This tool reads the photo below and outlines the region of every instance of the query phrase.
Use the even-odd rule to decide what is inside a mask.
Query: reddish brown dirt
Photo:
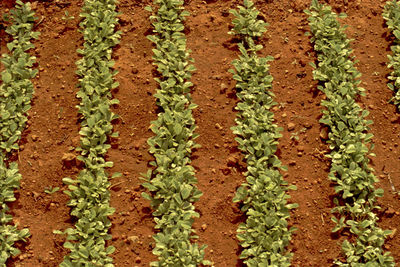
[[[78,145],[78,115],[75,106],[78,102],[75,96],[77,80],[75,73],[76,49],[82,45],[81,35],[77,31],[81,0],[63,0],[52,2],[45,1],[33,2],[40,22],[36,29],[42,33],[39,40],[35,42],[40,74],[35,80],[36,92],[30,115],[29,125],[22,141],[23,148],[19,155],[19,162],[23,180],[15,202],[11,206],[16,222],[30,229],[32,236],[26,246],[22,244],[22,254],[11,260],[9,266],[57,266],[67,252],[62,246],[64,238],[51,233],[55,229],[64,229],[72,225],[61,179],[67,176],[75,177],[79,170],[75,160],[62,160],[63,156],[73,157],[69,147]],[[297,228],[289,249],[294,253],[293,266],[331,266],[333,260],[339,256],[342,237],[330,234],[333,224],[330,219],[331,200],[334,191],[327,179],[329,163],[323,156],[327,148],[320,136],[321,128],[319,123],[322,94],[317,91],[308,62],[316,60],[309,38],[303,35],[309,29],[303,11],[310,2],[305,0],[256,1],[261,14],[271,25],[261,41],[264,46],[263,55],[272,55],[276,59],[271,64],[271,73],[274,77],[274,91],[279,104],[275,109],[277,123],[284,128],[279,150],[283,163],[290,168],[285,174],[285,180],[297,185],[298,190],[290,192],[291,200],[301,206],[292,213],[291,225]],[[197,70],[193,76],[193,101],[200,106],[194,113],[200,136],[196,141],[203,146],[194,153],[193,161],[203,196],[196,206],[201,215],[194,225],[199,235],[199,243],[208,245],[205,256],[219,266],[243,266],[238,257],[240,250],[235,235],[238,224],[245,220],[239,209],[231,200],[236,189],[244,180],[245,165],[235,143],[230,127],[234,125],[236,99],[231,75],[226,71],[231,67],[230,62],[237,57],[236,47],[227,33],[233,17],[227,12],[242,1],[191,0],[185,4],[192,15],[186,21],[188,41]],[[111,218],[113,224],[111,245],[116,246],[115,266],[147,266],[156,258],[150,253],[154,244],[151,237],[154,225],[149,203],[141,198],[140,173],[146,173],[151,156],[147,152],[146,140],[153,134],[148,130],[150,122],[156,118],[154,68],[151,64],[152,44],[144,37],[152,31],[148,15],[143,9],[150,1],[120,1],[122,39],[114,54],[120,87],[112,93],[122,103],[113,110],[121,117],[114,125],[120,136],[108,153],[115,166],[110,172],[122,172],[123,176],[112,181],[111,204],[117,210]],[[377,185],[385,189],[385,196],[380,200],[382,228],[398,229],[400,201],[392,189],[400,190],[400,183],[398,166],[399,154],[398,142],[400,129],[398,113],[393,105],[386,102],[392,95],[386,86],[388,70],[385,65],[391,40],[381,17],[383,1],[353,1],[330,1],[336,11],[345,12],[350,16],[343,21],[349,25],[347,34],[353,39],[354,54],[360,62],[356,65],[362,74],[362,85],[367,91],[367,96],[361,99],[362,103],[371,113],[370,118],[376,121],[371,130],[375,136],[376,156],[371,163],[382,181]],[[400,238],[397,232],[386,244],[396,260],[400,261]],[[1,1],[0,7],[1,14],[13,5],[13,1]],[[60,186],[61,190],[51,195],[44,193],[44,188]],[[76,18],[69,21],[61,19],[65,11]],[[2,38],[1,53],[7,52]]]

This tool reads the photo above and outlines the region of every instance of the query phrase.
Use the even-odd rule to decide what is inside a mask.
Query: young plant
[[[366,119],[368,111],[362,109],[355,100],[361,95],[365,95],[364,89],[359,87],[361,75],[354,66],[351,54],[350,40],[346,36],[343,28],[337,20],[338,15],[332,11],[331,6],[320,4],[317,0],[313,0],[310,9],[306,11],[311,29],[311,40],[318,55],[318,60],[317,64],[312,63],[314,79],[320,81],[318,88],[326,95],[326,99],[321,102],[325,108],[320,122],[327,126],[330,130],[328,143],[331,152],[326,156],[331,159],[331,168],[328,176],[335,186],[335,192],[338,196],[334,201],[336,207],[331,210],[337,215],[331,219],[337,224],[332,232],[348,231],[355,237],[353,243],[347,240],[343,242],[342,249],[346,259],[345,263],[337,259],[335,263],[340,266],[395,266],[394,261],[389,252],[382,250],[385,239],[391,232],[378,227],[378,216],[373,212],[380,208],[376,203],[377,198],[383,195],[383,189],[375,189],[374,185],[378,180],[373,173],[373,169],[369,167],[369,157],[374,155],[368,151],[373,148],[371,141],[373,135],[367,132],[372,121]],[[339,17],[345,17],[342,13]]]
[[[209,261],[204,260],[205,246],[200,247],[192,241],[197,238],[195,231],[192,227],[193,222],[199,215],[196,211],[193,203],[199,200],[202,194],[195,185],[197,181],[194,168],[190,165],[191,161],[190,157],[192,150],[199,146],[194,141],[198,135],[194,132],[196,127],[192,112],[196,105],[191,102],[190,92],[192,85],[190,81],[192,73],[195,69],[189,55],[190,51],[186,49],[186,40],[183,22],[189,13],[183,10],[183,0],[157,0],[153,2],[158,6],[158,10],[150,17],[154,27],[154,34],[147,37],[155,44],[153,60],[161,77],[155,79],[159,84],[159,88],[154,96],[161,111],[157,119],[151,123],[151,129],[155,135],[148,140],[149,151],[156,159],[149,164],[155,167],[143,176],[146,181],[143,186],[149,190],[150,194],[144,192],[143,197],[151,201],[154,212],[157,233],[153,237],[156,243],[152,253],[158,257],[158,261],[152,262],[151,266],[188,266],[211,265]],[[152,11],[151,7],[146,10]]]
[[[236,17],[233,21],[234,27],[230,34],[236,35],[242,42],[238,44],[240,55],[232,63],[236,70],[230,70],[236,82],[237,97],[240,101],[235,109],[239,111],[236,120],[237,126],[232,127],[233,133],[237,135],[235,139],[244,155],[247,163],[246,182],[238,188],[233,201],[242,203],[242,211],[246,213],[248,219],[239,226],[237,237],[243,249],[240,257],[247,266],[289,266],[292,255],[286,248],[290,241],[293,228],[288,228],[289,211],[297,204],[288,204],[286,199],[290,198],[286,191],[296,187],[290,186],[284,181],[280,170],[285,170],[276,154],[281,128],[274,124],[274,115],[271,108],[278,104],[274,100],[274,95],[272,91],[272,77],[269,72],[269,62],[273,60],[271,56],[264,58],[258,56],[256,52],[262,49],[262,45],[256,44],[257,39],[266,31],[265,27],[267,23],[257,18],[259,12],[251,1],[244,0],[244,6],[239,6],[237,10],[229,11]]]
[[[31,106],[30,105],[34,89],[31,79],[36,75],[37,71],[32,68],[36,58],[26,53],[35,46],[30,41],[38,38],[39,33],[32,31],[36,19],[29,3],[25,4],[21,1],[17,0],[15,9],[11,10],[11,14],[10,18],[12,25],[6,28],[6,32],[14,39],[6,45],[11,54],[4,54],[1,61],[6,69],[1,74],[2,83],[0,86],[0,266],[5,266],[7,259],[20,253],[19,249],[14,246],[15,242],[24,241],[30,236],[29,229],[18,230],[17,225],[12,225],[12,217],[6,202],[15,202],[14,190],[19,189],[20,180],[22,178],[16,162],[9,162],[10,154],[19,149],[18,142],[25,127],[27,120],[27,113]]]
[[[118,22],[116,7],[117,0],[85,0],[80,16],[84,19],[80,22],[81,31],[85,41],[82,49],[78,49],[78,53],[83,56],[77,62],[79,81],[79,91],[76,95],[81,101],[77,108],[81,115],[80,146],[76,149],[81,155],[76,157],[84,163],[84,168],[79,174],[77,179],[64,178],[63,182],[68,185],[68,190],[64,191],[70,198],[68,205],[71,209],[71,215],[76,218],[75,228],[67,228],[64,232],[55,231],[55,233],[68,235],[64,247],[70,250],[70,254],[66,255],[60,266],[113,266],[113,259],[109,256],[114,252],[115,248],[105,243],[112,238],[109,233],[111,222],[108,217],[113,214],[115,209],[110,206],[110,195],[109,188],[111,184],[106,169],[113,166],[112,162],[105,160],[105,155],[111,146],[108,142],[108,138],[118,136],[113,130],[112,121],[118,117],[110,110],[110,106],[118,103],[117,99],[112,99],[111,90],[117,87],[118,83],[114,81],[113,77],[117,72],[112,70],[114,63],[111,59],[113,47],[119,43],[121,32],[114,30]],[[114,174],[111,178],[118,176]]]

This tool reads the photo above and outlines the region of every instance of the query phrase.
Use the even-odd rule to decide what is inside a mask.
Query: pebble
[[[390,217],[394,215],[396,211],[391,207],[390,207],[385,211],[385,215],[386,214]]]
[[[220,88],[220,92],[221,94],[225,93],[228,88],[228,87],[225,83],[221,83]]]
[[[328,129],[329,128],[325,127],[321,129],[320,136],[322,139],[327,140],[329,137],[328,133]]]
[[[396,123],[399,119],[399,117],[397,116],[395,116],[390,119],[391,123]]]
[[[393,239],[397,231],[397,228],[393,229],[391,234],[388,236],[392,239]]]
[[[139,238],[138,236],[129,236],[127,239],[127,243],[133,244],[138,242]]]
[[[292,123],[288,123],[287,128],[288,126],[288,131],[291,131],[295,129],[295,124],[291,122]]]
[[[75,160],[76,156],[75,154],[71,153],[64,153],[62,157],[62,161],[65,162],[70,162],[74,160]]]
[[[304,127],[308,129],[312,128],[312,124],[308,122],[305,122],[303,125]]]
[[[32,141],[36,142],[37,140],[38,142],[39,138],[38,136],[33,134],[31,137]]]
[[[232,166],[236,165],[239,159],[237,155],[232,155],[230,156],[229,156],[227,160],[227,164],[228,166]]]

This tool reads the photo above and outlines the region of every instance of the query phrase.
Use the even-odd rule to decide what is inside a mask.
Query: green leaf
[[[192,188],[190,185],[185,185],[181,186],[181,196],[183,200],[187,199],[190,196]]]
[[[8,71],[7,73],[6,71],[2,73],[2,79],[4,83],[10,83],[12,80],[12,76]]]

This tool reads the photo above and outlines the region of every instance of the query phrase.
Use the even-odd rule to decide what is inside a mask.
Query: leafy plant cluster
[[[160,110],[157,119],[151,123],[151,129],[155,135],[148,140],[149,152],[154,155],[155,160],[149,164],[155,167],[144,175],[146,182],[142,185],[149,190],[150,194],[144,192],[143,197],[150,200],[153,207],[157,233],[153,236],[156,243],[152,253],[158,257],[158,261],[152,262],[151,266],[185,266],[211,265],[209,261],[204,260],[205,245],[201,246],[191,241],[197,237],[192,226],[194,219],[200,215],[195,211],[194,202],[198,201],[202,194],[195,185],[197,181],[194,168],[190,164],[192,150],[200,146],[193,141],[199,136],[194,132],[196,127],[192,112],[197,106],[191,102],[190,92],[192,85],[190,81],[194,67],[187,48],[183,22],[189,13],[183,10],[183,0],[155,0],[154,3],[159,9],[150,16],[155,34],[147,37],[155,44],[153,59],[160,76],[156,80],[159,84],[155,97]],[[147,11],[152,11],[151,7],[147,7]]]
[[[337,224],[332,231],[350,231],[355,237],[354,242],[344,241],[341,248],[346,256],[346,261],[342,262],[338,260],[334,263],[340,266],[395,266],[394,261],[389,252],[384,252],[382,247],[386,237],[391,232],[377,227],[378,218],[374,211],[380,208],[376,203],[377,198],[383,195],[383,189],[375,189],[374,183],[378,181],[369,165],[369,150],[373,148],[371,141],[373,135],[367,132],[372,121],[366,119],[368,111],[364,110],[357,104],[356,100],[359,96],[365,95],[364,89],[359,86],[361,75],[354,66],[350,41],[345,34],[344,29],[337,20],[338,15],[332,11],[330,6],[321,4],[317,0],[313,0],[310,9],[306,10],[312,35],[311,41],[318,56],[317,66],[312,62],[314,79],[320,81],[318,89],[325,93],[327,99],[322,101],[322,105],[326,108],[320,121],[330,128],[328,143],[331,151],[327,156],[331,159],[331,166],[329,178],[335,185],[335,192],[341,197],[334,200],[336,206],[331,212],[338,214],[331,219]],[[342,13],[339,17],[346,17]]]
[[[32,31],[36,19],[29,3],[25,4],[21,1],[17,0],[15,9],[11,10],[11,16],[12,24],[5,31],[14,39],[6,45],[11,54],[3,54],[1,61],[6,69],[1,74],[2,83],[0,86],[0,266],[5,266],[7,259],[20,253],[20,252],[13,244],[18,241],[24,241],[30,234],[28,229],[19,230],[16,225],[12,225],[12,216],[8,213],[9,209],[6,203],[15,201],[14,190],[18,189],[22,176],[20,175],[17,162],[8,162],[10,154],[19,149],[18,142],[26,125],[27,119],[27,112],[31,107],[30,103],[34,92],[34,88],[31,80],[37,74],[37,70],[32,68],[36,58],[27,52],[34,47],[30,40],[38,38],[39,33]]]
[[[266,30],[267,23],[257,18],[259,12],[251,1],[244,0],[244,6],[239,6],[237,10],[229,11],[236,17],[233,21],[234,27],[230,33],[238,36],[241,40],[239,45],[240,57],[232,62],[235,69],[230,71],[237,82],[236,86],[237,96],[240,100],[235,109],[239,111],[236,120],[237,126],[232,127],[233,133],[238,136],[234,139],[239,143],[239,148],[244,154],[247,165],[246,182],[239,187],[233,201],[243,203],[241,210],[247,214],[247,220],[239,226],[237,236],[243,249],[240,257],[249,266],[289,266],[292,255],[286,248],[290,241],[293,228],[288,228],[288,220],[290,216],[290,209],[294,208],[297,204],[288,204],[287,199],[291,197],[287,194],[287,190],[296,188],[287,184],[279,170],[284,168],[276,154],[278,142],[282,129],[274,123],[274,115],[271,108],[278,104],[274,100],[274,95],[271,90],[273,78],[269,71],[269,62],[274,59],[269,56],[264,58],[257,55],[257,51],[263,49],[262,45],[256,45],[257,40]]]
[[[75,228],[69,228],[63,232],[68,235],[64,247],[70,249],[70,254],[66,256],[60,266],[113,266],[113,260],[109,255],[114,252],[115,248],[111,246],[106,247],[106,241],[112,238],[108,232],[112,224],[108,218],[116,210],[110,206],[109,177],[105,169],[113,166],[112,162],[105,160],[105,155],[111,146],[108,142],[110,137],[117,137],[118,133],[113,133],[112,121],[118,117],[110,109],[111,105],[118,104],[118,100],[112,99],[111,90],[117,87],[118,83],[114,81],[113,77],[117,72],[112,70],[114,63],[111,59],[113,47],[119,43],[121,32],[115,29],[118,22],[116,7],[117,0],[85,0],[80,16],[84,19],[79,23],[84,39],[83,49],[78,49],[78,53],[83,56],[77,62],[79,81],[79,91],[76,96],[82,101],[77,107],[81,116],[80,143],[78,159],[82,161],[85,166],[76,179],[67,178],[63,179],[69,190],[64,191],[70,198],[68,204],[72,209],[70,214],[76,218]],[[112,178],[120,174],[114,174]]]
[[[393,34],[395,38],[394,43],[391,47],[392,55],[388,55],[389,61],[388,68],[392,69],[391,75],[387,78],[393,82],[389,83],[388,82],[388,86],[394,93],[393,101],[400,111],[400,48],[400,1],[392,0],[394,1],[388,1],[384,7],[383,16],[389,29]]]

